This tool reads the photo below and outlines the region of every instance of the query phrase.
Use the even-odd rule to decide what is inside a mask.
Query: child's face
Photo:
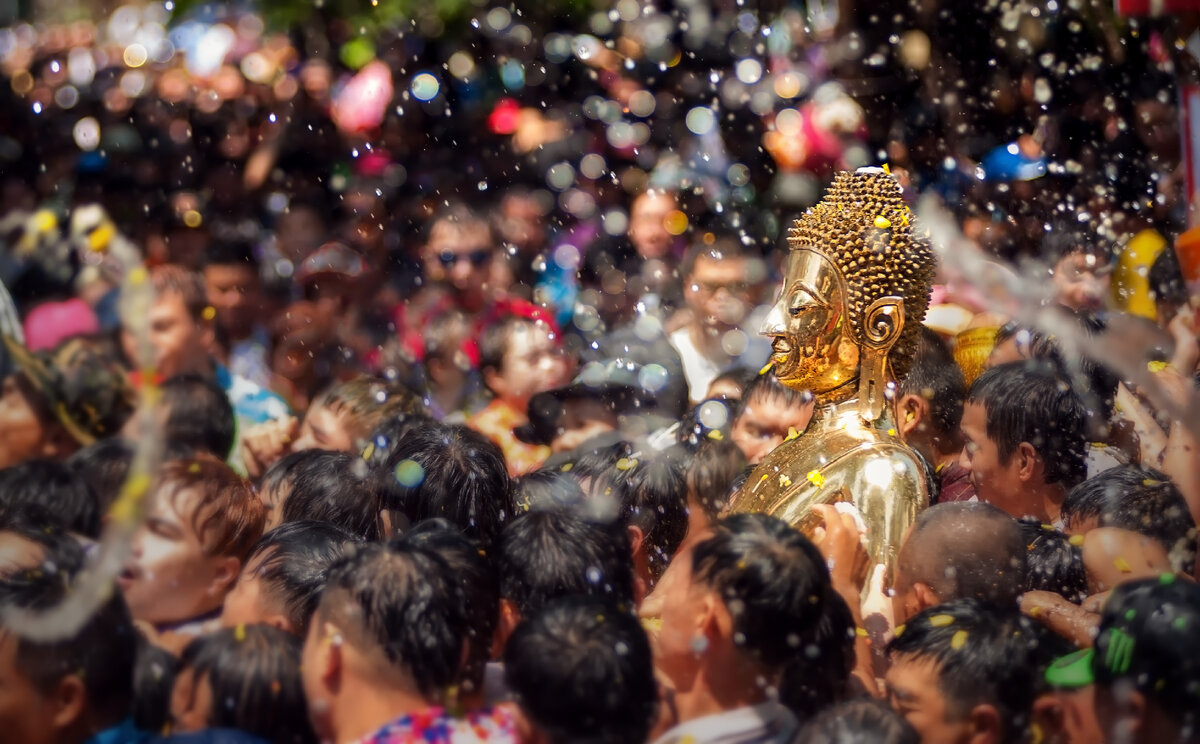
[[[262,582],[258,575],[263,562],[268,556],[261,554],[243,567],[236,582],[224,600],[220,621],[222,627],[233,627],[267,622],[270,613],[269,601],[265,594]],[[283,628],[290,632],[292,628]]]
[[[170,703],[171,725],[172,733],[187,733],[199,731],[209,728],[209,721],[213,707],[212,690],[207,676],[198,675],[193,669],[185,668],[180,671],[175,679]]]
[[[225,587],[216,580],[222,558],[207,555],[201,535],[197,534],[199,494],[190,489],[173,492],[169,486],[159,489],[151,500],[147,518],[134,534],[130,558],[117,581],[134,618],[157,625],[188,620],[220,607]]]
[[[569,372],[567,361],[546,329],[533,323],[519,323],[512,330],[500,369],[488,373],[487,382],[490,389],[499,397],[523,412],[535,393],[559,387],[566,383]]]
[[[552,452],[557,453],[573,450],[594,437],[617,429],[619,423],[618,418],[608,404],[601,400],[586,398],[575,398],[563,401],[563,412],[558,422],[555,436],[550,445]]]
[[[1103,308],[1104,302],[1109,290],[1111,277],[1108,265],[1093,255],[1083,252],[1073,252],[1061,258],[1054,267],[1053,281],[1058,301],[1071,309],[1095,311]]]

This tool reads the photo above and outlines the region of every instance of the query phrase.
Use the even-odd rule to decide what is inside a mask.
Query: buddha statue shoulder
[[[935,261],[927,243],[916,234],[913,215],[904,202],[898,182],[883,169],[867,168],[838,174],[823,200],[801,217],[790,230],[783,287],[760,332],[772,339],[771,372],[788,388],[810,391],[816,398],[815,414],[805,430],[776,447],[757,467],[728,505],[727,512],[764,512],[777,516],[807,533],[816,523],[810,507],[819,504],[853,503],[866,525],[866,538],[873,563],[892,564],[906,530],[929,500],[928,473],[922,457],[902,442],[896,429],[892,399],[897,374],[903,375],[913,355],[918,329],[928,306]]]

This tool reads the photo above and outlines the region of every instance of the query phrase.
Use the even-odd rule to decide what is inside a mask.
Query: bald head
[[[1014,605],[1022,591],[1026,570],[1026,550],[1018,522],[997,507],[984,503],[948,503],[929,508],[918,517],[898,556],[895,587],[898,594],[925,594],[913,612],[929,605],[961,598],[971,598],[1004,605]]]

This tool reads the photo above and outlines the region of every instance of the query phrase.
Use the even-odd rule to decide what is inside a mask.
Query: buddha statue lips
[[[728,512],[768,512],[806,531],[813,525],[812,505],[847,501],[855,506],[867,524],[866,539],[875,563],[891,564],[907,527],[928,502],[928,474],[921,458],[898,438],[888,393],[897,373],[905,373],[928,302],[934,269],[933,255],[925,241],[913,233],[914,221],[895,179],[879,168],[839,173],[822,201],[795,222],[789,234],[789,252],[783,286],[759,333],[772,338],[771,369],[783,385],[814,393],[818,410],[804,433],[780,445],[763,460],[728,506]]]

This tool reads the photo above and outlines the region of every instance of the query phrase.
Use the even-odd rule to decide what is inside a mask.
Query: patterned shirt
[[[403,716],[385,726],[373,734],[359,740],[358,744],[474,744],[478,742],[494,742],[518,744],[519,740],[513,716],[508,709],[501,707],[472,713],[463,718],[452,717],[443,708],[434,707]]]

